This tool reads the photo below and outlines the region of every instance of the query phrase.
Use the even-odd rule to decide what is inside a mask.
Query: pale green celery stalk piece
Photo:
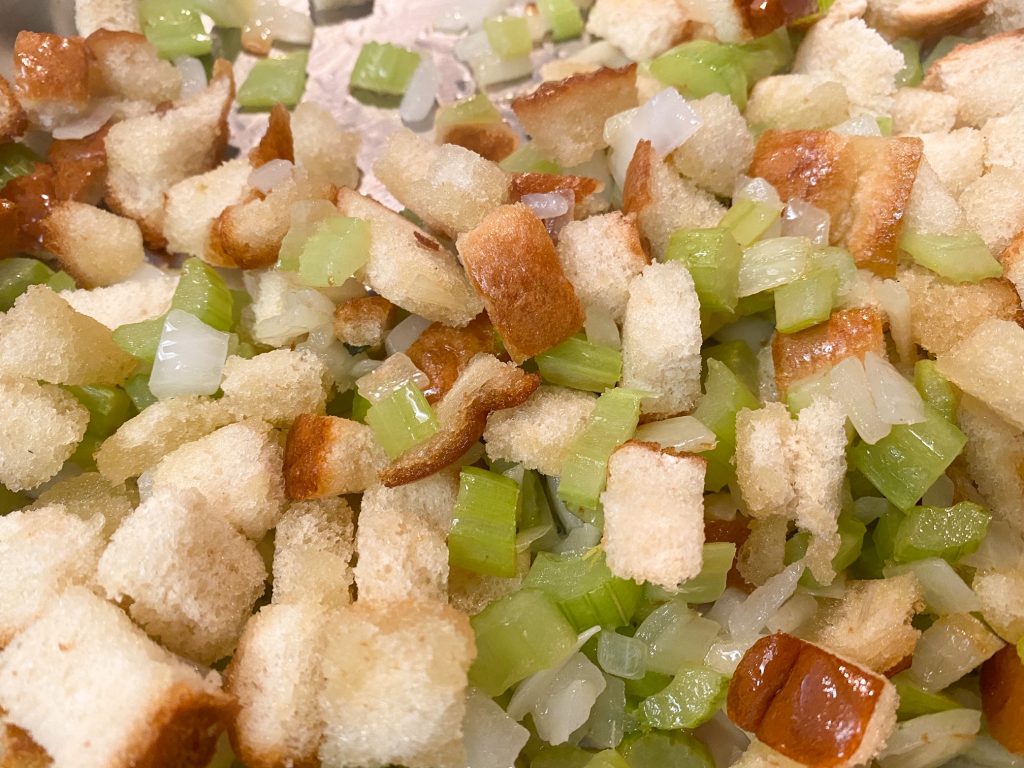
[[[365,416],[366,422],[373,430],[378,442],[390,458],[396,458],[409,449],[432,436],[439,428],[437,418],[432,408],[421,391],[409,381],[400,388],[370,407]]]
[[[474,467],[466,467],[460,474],[460,487],[453,514],[453,522],[448,538],[449,562],[453,565],[473,572],[510,579],[515,576],[517,567],[516,536],[516,517],[520,491],[517,482],[498,474]]]

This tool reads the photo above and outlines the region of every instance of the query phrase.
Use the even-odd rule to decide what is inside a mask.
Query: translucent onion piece
[[[864,357],[864,369],[879,418],[889,424],[915,424],[925,420],[924,402],[912,383],[905,379],[888,361],[869,351]]]
[[[603,630],[599,638],[598,647],[598,661],[603,670],[619,678],[632,679],[641,679],[646,672],[646,660],[648,649],[646,643],[639,639],[622,635],[610,630]]]
[[[597,546],[601,539],[601,530],[592,524],[580,521],[580,525],[570,530],[564,539],[553,548],[554,552],[561,554],[570,554],[586,552]]]
[[[740,641],[723,641],[714,643],[705,655],[704,664],[715,671],[728,676],[732,676],[743,657],[756,640],[758,636],[754,636],[748,639]]]
[[[645,424],[638,428],[634,439],[643,442],[654,442],[663,447],[685,452],[696,453],[713,449],[716,445],[716,435],[694,416],[682,416]]]
[[[417,315],[409,315],[395,326],[387,335],[384,342],[385,350],[388,355],[406,351],[431,324],[430,320]]]
[[[967,613],[981,610],[981,602],[975,593],[963,580],[948,562],[940,558],[930,558],[905,564],[884,567],[884,576],[889,577],[909,572],[914,574],[921,586],[928,611],[938,616],[960,613]]]
[[[370,374],[382,365],[382,361],[371,359],[362,354],[353,366],[351,374],[357,379],[361,378]]]
[[[832,368],[829,375],[832,398],[841,405],[862,440],[870,444],[876,443],[891,432],[891,425],[879,418],[868,382],[864,367],[859,359],[852,357],[843,360]]]
[[[570,209],[570,200],[564,195],[557,192],[551,193],[535,193],[523,195],[520,201],[528,207],[541,219],[553,219],[565,215]]]
[[[529,55],[518,58],[502,59],[489,49],[486,54],[470,59],[468,63],[473,71],[475,80],[480,87],[486,87],[529,77],[533,72],[533,64]]]
[[[422,391],[429,385],[429,379],[413,362],[405,353],[397,353],[390,356],[372,372],[363,376],[355,382],[360,395],[372,404],[376,404],[401,388],[407,383],[411,382]]]
[[[248,181],[248,186],[265,194],[291,179],[295,166],[289,161],[282,159],[274,159],[251,171]]]
[[[970,748],[981,726],[981,712],[973,709],[956,709],[922,716],[899,724],[887,741],[885,748],[877,760],[881,768],[937,768]]]
[[[1018,755],[1008,752],[1002,745],[989,735],[982,733],[975,740],[966,751],[948,763],[949,768],[1024,768],[1024,755]]]
[[[513,764],[516,758],[529,739],[529,731],[508,715],[497,703],[477,689],[470,687],[466,702],[466,710],[463,722],[463,737],[467,768],[507,768]]]
[[[721,626],[710,619],[699,616],[679,599],[659,607],[638,627],[636,637],[648,644],[647,669],[664,674],[674,674],[684,662],[701,662],[718,635]]]
[[[788,283],[804,274],[808,267],[812,247],[810,241],[803,237],[777,237],[757,242],[744,251],[740,265],[738,293],[740,297],[750,296]]]
[[[704,615],[722,626],[726,626],[733,612],[747,597],[746,593],[734,587],[728,587],[722,595]]]
[[[306,14],[282,6],[278,0],[256,0],[252,16],[243,32],[243,37],[257,39],[266,43],[277,41],[301,45],[311,45],[313,38],[314,25],[311,18]]]
[[[867,115],[863,115],[851,118],[829,129],[836,133],[855,136],[882,136],[881,128],[875,118]]]
[[[440,83],[440,74],[430,55],[423,55],[421,61],[409,83],[400,104],[399,111],[402,120],[407,124],[420,122],[428,117],[434,104]]]
[[[621,347],[621,339],[618,326],[609,311],[601,307],[593,305],[586,308],[586,316],[584,328],[587,339],[592,344],[618,349]]]
[[[1018,567],[1024,557],[1021,547],[1021,542],[1019,537],[1009,524],[1003,521],[994,519],[990,523],[988,533],[981,543],[977,551],[961,559],[961,564],[981,570],[1010,570]]]
[[[254,301],[247,310],[252,316],[250,331],[256,341],[276,347],[284,346],[297,340],[302,336],[333,321],[334,305],[331,301],[316,290],[296,286],[286,274],[276,271],[269,271],[260,273],[245,273],[245,286]]]
[[[583,646],[588,640],[600,631],[600,627],[593,627],[579,634],[575,644],[568,653],[549,668],[536,673],[523,681],[518,687],[510,700],[506,709],[510,716],[519,721],[540,702],[563,665],[569,661]]]
[[[876,296],[888,318],[890,331],[900,360],[905,362],[915,360],[912,332],[911,306],[909,296],[905,287],[898,282],[893,280],[876,281],[874,288]]]
[[[84,138],[100,130],[113,116],[117,110],[117,106],[113,100],[100,100],[86,113],[54,128],[52,132],[53,138],[57,140],[75,140]]]
[[[565,743],[573,732],[589,720],[590,712],[606,685],[604,675],[583,653],[576,653],[558,672],[552,680],[546,696],[539,701],[532,710],[533,720],[538,736],[544,741],[553,745]]]
[[[798,591],[766,620],[766,627],[769,632],[781,632],[794,633],[801,627],[808,623],[816,615],[818,604],[814,597],[807,593]]]
[[[585,738],[587,746],[599,748],[615,748],[620,744],[625,733],[626,703],[625,684],[623,680],[609,675],[605,675],[606,686],[591,709],[587,733]]]
[[[219,388],[224,364],[228,353],[229,335],[206,325],[192,315],[180,310],[171,310],[168,314],[162,330],[149,382],[150,391],[159,399],[177,396],[198,395],[213,395]]]
[[[467,29],[474,30],[482,26],[484,19],[501,14],[510,5],[510,0],[454,0],[443,8],[433,24],[436,30],[446,32],[459,32]]]
[[[973,670],[1002,647],[1003,643],[979,621],[968,614],[957,614],[940,618],[922,634],[916,647],[909,675],[913,681],[926,691],[932,692],[940,691]]]
[[[354,379],[351,374],[358,358],[351,355],[342,343],[335,337],[332,325],[328,324],[311,330],[305,341],[295,346],[299,349],[308,349],[318,356],[325,364],[333,379],[336,389],[340,392],[348,391],[354,383]]]
[[[733,195],[733,204],[742,200],[749,200],[760,203],[764,203],[783,211],[783,204],[777,190],[765,179],[758,177],[752,178],[741,174],[737,179]]]
[[[206,72],[201,61],[197,58],[190,56],[180,56],[173,61],[182,78],[181,99],[187,99],[205,90],[207,86],[207,79]]]
[[[802,200],[794,199],[789,202],[783,212],[782,221],[782,235],[806,237],[814,244],[826,246],[829,244],[830,216],[828,212]]]
[[[794,593],[805,566],[801,560],[785,568],[751,593],[744,602],[736,607],[729,617],[728,627],[730,636],[738,641],[754,637],[765,627],[768,620]]]

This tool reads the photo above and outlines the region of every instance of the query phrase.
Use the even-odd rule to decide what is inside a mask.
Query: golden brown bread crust
[[[874,3],[869,3],[865,21],[888,39],[907,37],[924,40],[954,33],[976,24],[982,20],[988,0],[947,0],[944,6],[935,8],[934,4],[926,8],[916,7],[914,3],[903,3],[897,5],[892,13],[881,11]]]
[[[0,197],[0,259],[12,256],[17,252],[18,234],[18,214],[16,204],[9,200]]]
[[[624,214],[638,216],[653,200],[654,170],[655,163],[659,161],[650,140],[643,140],[638,143],[628,167],[623,192],[623,201],[622,210]]]
[[[509,203],[518,203],[524,195],[549,193],[557,191],[572,191],[576,205],[580,205],[591,195],[603,189],[603,184],[595,179],[586,177],[529,172],[529,173],[513,173],[510,184]]]
[[[436,403],[451,389],[460,374],[478,353],[498,354],[492,326],[486,314],[481,314],[463,328],[452,328],[439,323],[431,324],[405,352],[417,367],[426,374],[430,382],[424,393],[429,403]]]
[[[1004,277],[1008,277],[1011,272],[1024,256],[1024,230],[1020,231],[1002,253],[999,258],[1004,267]]]
[[[584,321],[584,312],[571,284],[566,278],[551,239],[542,221],[523,204],[502,206],[489,213],[477,227],[459,238],[458,249],[472,285],[482,297],[489,317],[499,331],[512,360],[521,362],[563,341],[581,328]]]
[[[270,113],[267,128],[258,145],[250,152],[249,159],[253,168],[257,168],[274,159],[281,159],[294,163],[293,139],[290,122],[290,112],[280,103],[274,106]]]
[[[137,736],[135,741],[127,747],[122,759],[133,768],[203,768],[210,761],[219,737],[233,717],[237,705],[230,696],[220,692],[198,691],[180,682],[168,691],[160,708],[150,719],[149,728]]]
[[[54,140],[49,147],[47,158],[55,173],[55,191],[58,200],[64,201],[71,200],[96,205],[102,200],[106,187],[107,163],[105,139],[111,123],[107,123],[98,131],[82,139]]]
[[[333,324],[335,335],[341,342],[357,346],[375,346],[381,343],[388,327],[396,316],[396,307],[386,299],[380,296],[367,296],[349,300],[337,306],[335,310]]]
[[[287,436],[284,461],[285,486],[288,497],[292,499],[315,499],[321,496],[326,483],[323,471],[332,441],[332,432],[331,417],[312,414],[302,414],[294,422]]]
[[[22,135],[28,127],[27,117],[18,100],[15,92],[11,85],[4,77],[0,76],[0,142],[12,141]]]
[[[1001,45],[1009,41],[1019,41],[1024,40],[1024,29],[1017,29],[984,38],[975,42],[962,43],[956,46],[944,56],[933,63],[926,72],[921,84],[921,88],[944,91],[944,81],[949,75],[967,64],[978,52],[990,47]]]
[[[454,144],[465,148],[493,162],[500,162],[510,155],[518,146],[519,136],[503,121],[498,122],[450,125],[435,136],[438,144]]]
[[[0,192],[0,198],[7,200],[14,205],[17,220],[16,231],[16,251],[32,254],[40,254],[43,250],[42,244],[44,232],[42,223],[49,214],[56,199],[55,185],[56,176],[52,167],[44,163],[37,163],[32,173],[16,177],[8,182]]]
[[[1014,646],[1007,645],[984,663],[981,669],[980,683],[982,699],[982,708],[986,718],[990,734],[1009,751],[1024,756],[1024,729],[1020,726],[1024,720],[1024,666]]]
[[[47,768],[54,763],[46,750],[36,743],[26,731],[12,724],[4,724],[0,733],[0,768]]]
[[[59,102],[74,108],[84,108],[90,99],[90,55],[84,40],[79,37],[64,37],[55,34],[20,31],[17,36],[14,47],[14,90],[22,104],[34,103]]]

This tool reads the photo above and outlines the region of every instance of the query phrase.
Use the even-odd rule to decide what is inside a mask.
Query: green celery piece
[[[502,16],[488,18],[484,20],[484,30],[491,48],[497,56],[503,59],[514,59],[528,56],[532,50],[533,45],[527,20],[523,17]]]
[[[676,674],[671,684],[661,692],[644,700],[640,708],[644,721],[653,728],[667,730],[692,729],[708,721],[723,704],[728,690],[729,678],[702,665],[684,664]]]
[[[138,374],[129,378],[124,385],[124,389],[131,400],[135,408],[140,412],[157,401],[157,399],[150,390],[148,384],[149,378],[149,374]]]
[[[867,529],[865,524],[853,516],[844,513],[839,515],[838,526],[840,541],[839,550],[831,562],[836,573],[842,573],[860,557],[862,551]],[[785,544],[785,561],[787,565],[796,562],[805,556],[809,544],[810,534],[801,531],[792,536]],[[809,570],[805,570],[800,580],[800,585],[809,588],[816,588],[824,586],[817,582]]]
[[[195,257],[191,257],[183,263],[178,284],[172,300],[171,308],[188,312],[204,323],[222,332],[229,332],[234,326],[234,292],[229,290],[223,279],[214,269]]]
[[[520,491],[516,482],[499,474],[474,467],[466,467],[460,474],[460,487],[453,514],[453,521],[448,538],[449,560],[452,565],[474,572],[499,577],[510,578],[515,576],[517,567],[516,536],[516,515]]]
[[[165,319],[165,315],[160,317],[121,326],[113,331],[113,339],[121,348],[141,361],[150,364],[154,362]]]
[[[730,542],[712,542],[703,544],[703,563],[701,571],[698,575],[679,586],[675,596],[691,604],[702,604],[714,602],[724,593],[727,585],[727,577],[735,559],[737,548],[735,544]]]
[[[905,63],[903,68],[896,76],[896,87],[911,87],[919,85],[923,76],[922,66],[920,56],[920,42],[909,38],[899,38],[890,43],[893,47],[900,51],[904,58]]]
[[[173,59],[182,56],[204,56],[212,52],[212,39],[203,26],[202,20],[190,0],[140,0],[139,9],[144,33],[149,42],[153,44],[162,58]]]
[[[773,206],[747,199],[743,199],[735,202],[719,222],[719,227],[724,228],[729,231],[740,246],[747,247],[760,238],[779,218],[779,211]]]
[[[524,143],[499,163],[500,168],[509,173],[543,173],[555,175],[561,174],[563,170],[559,164],[553,161],[531,143]]]
[[[629,764],[618,752],[613,749],[607,749],[594,755],[587,764],[585,768],[630,768]]]
[[[900,720],[904,720],[958,708],[962,706],[949,696],[939,693],[930,693],[921,689],[913,683],[907,672],[901,672],[890,678],[899,696],[899,707],[897,713]]]
[[[793,61],[794,49],[786,27],[780,27],[773,32],[745,43],[730,46],[740,54],[739,61],[746,74],[748,82],[751,86],[759,80],[783,70]]]
[[[757,360],[749,345],[742,340],[736,340],[722,343],[702,349],[701,353],[704,360],[704,369],[706,373],[708,359],[714,359],[723,363],[752,391],[757,390],[758,380],[758,365]]]
[[[0,260],[0,312],[7,312],[14,304],[16,299],[32,285],[46,283],[54,274],[53,270],[41,262],[35,259],[20,257],[13,257]]]
[[[625,684],[627,696],[636,699],[643,699],[655,694],[663,690],[671,683],[672,676],[661,673],[647,670],[642,678],[638,679],[625,679]]]
[[[635,432],[639,417],[641,394],[630,390],[616,388],[608,391],[601,395],[582,433],[575,438],[571,444],[561,470],[558,496],[572,509],[597,510],[599,497],[605,486],[608,462],[612,452],[631,437]]]
[[[539,552],[524,582],[524,587],[542,591],[554,601],[577,631],[582,631],[597,624],[608,629],[630,624],[643,589],[633,581],[616,577],[610,571],[601,552],[593,552],[582,555],[561,555]]]
[[[916,263],[945,278],[958,283],[976,283],[985,279],[1002,277],[1003,266],[991,254],[986,244],[976,233],[970,232],[957,235],[924,235],[905,230],[900,241],[900,248],[908,253]]]
[[[303,245],[299,259],[298,276],[304,284],[316,287],[328,287],[339,286],[352,276],[368,262],[370,251],[370,224],[362,219],[337,216],[331,216],[318,223],[313,233]]]
[[[894,551],[896,535],[905,515],[902,511],[892,507],[888,512],[882,514],[876,523],[871,537],[877,557],[882,564],[894,560]]]
[[[714,768],[715,763],[706,746],[689,733],[674,732],[653,732],[633,737],[627,737],[618,748],[631,768]]]
[[[712,93],[722,93],[730,96],[741,112],[746,107],[748,84],[746,73],[741,62],[742,54],[727,45],[701,40],[694,40],[679,45],[656,58],[649,65],[651,75],[664,84],[675,87],[688,97],[701,98]]]
[[[350,88],[383,95],[402,96],[420,63],[420,54],[388,43],[367,42],[363,45],[350,78]]]
[[[10,490],[0,483],[0,515],[6,515],[29,504],[32,501],[28,497]]]
[[[217,27],[240,29],[244,27],[252,14],[254,4],[252,0],[192,0],[196,8],[212,18]]]
[[[482,125],[499,123],[502,119],[500,114],[486,94],[478,94],[466,99],[445,105],[438,109],[435,119],[435,129],[439,134],[449,127],[460,125]]]
[[[839,277],[834,269],[817,269],[777,288],[774,292],[776,323],[777,331],[784,333],[793,333],[811,327],[827,320],[831,313],[835,296],[839,285]]]
[[[840,283],[849,283],[857,278],[857,268],[855,260],[847,249],[834,246],[815,246],[811,255],[813,268],[834,270]],[[836,300],[840,298],[837,291]]]
[[[365,416],[366,422],[373,430],[378,442],[390,458],[396,458],[411,448],[432,436],[439,428],[437,418],[432,408],[421,391],[412,382],[406,382],[399,388],[369,408]]]
[[[736,309],[736,315],[743,317],[774,311],[774,297],[772,291],[763,291],[752,295],[744,297],[740,297]]]
[[[582,34],[584,27],[583,19],[579,9],[573,0],[538,0],[538,6],[543,17],[552,31],[554,40],[560,41],[578,37]]]
[[[477,656],[469,671],[469,682],[492,697],[501,695],[512,685],[541,670],[549,668],[567,655],[576,646],[577,634],[558,608],[544,593],[535,590],[523,589],[489,605],[480,613],[470,619],[476,638]]]
[[[974,38],[958,36],[945,36],[936,43],[922,63],[922,69],[926,74],[934,62],[943,57],[960,44],[968,44],[978,41]]]
[[[95,457],[95,453],[99,448],[104,440],[91,432],[87,431],[83,438],[78,444],[74,452],[68,460],[84,471],[92,471],[96,469]]]
[[[299,103],[305,90],[307,75],[306,71],[309,55],[307,51],[296,51],[288,55],[275,58],[267,58],[257,61],[239,90],[237,96],[238,105],[247,109],[269,109],[280,103],[288,107],[293,107]]]
[[[528,536],[532,539],[529,550],[536,552],[549,549],[556,545],[560,539],[557,527],[554,522],[553,513],[540,476],[534,470],[525,470],[520,485],[519,506],[518,515],[520,536]],[[529,535],[541,529],[547,529],[538,538]]]
[[[621,376],[622,366],[622,357],[620,351],[613,348],[594,344],[581,337],[571,337],[561,343],[536,356],[535,360],[540,374],[547,382],[560,386],[598,393],[615,386]]]
[[[805,408],[812,404],[817,397],[829,397],[831,392],[829,378],[824,375],[815,375],[796,382],[788,389],[786,397],[786,404],[792,415],[796,416]]]
[[[230,290],[232,298],[232,313],[231,328],[237,328],[240,323],[243,310],[252,303],[252,299],[248,292],[241,290],[234,290]]]
[[[683,263],[691,273],[702,310],[717,312],[734,312],[738,302],[738,278],[742,252],[731,232],[722,227],[703,229],[690,229],[677,231],[671,237],[664,257],[664,261],[677,260]]]
[[[893,120],[891,116],[886,116],[882,115],[875,118],[877,125],[882,136],[891,136],[893,129]]]
[[[26,145],[16,142],[0,144],[0,191],[12,179],[32,173],[37,163],[42,159]]]
[[[366,416],[372,404],[357,392],[353,396],[352,409],[351,416],[352,420],[362,423],[366,423]]]
[[[65,290],[73,290],[77,287],[74,279],[66,272],[61,270],[54,273],[45,283],[54,291],[58,293]]]
[[[945,471],[962,450],[966,442],[966,436],[937,411],[925,404],[926,421],[911,425],[894,425],[890,433],[873,445],[861,442],[850,450],[851,465],[858,470],[899,509],[906,510],[913,506]]]
[[[863,544],[860,557],[851,565],[847,572],[850,577],[863,580],[880,579],[884,577],[884,570],[885,564],[879,554],[873,537],[865,537]]]
[[[90,416],[88,431],[100,438],[106,438],[112,434],[132,415],[133,403],[128,394],[121,388],[108,386],[92,385],[88,386],[67,386],[68,391],[88,409]]]
[[[976,551],[987,532],[991,515],[979,505],[969,501],[962,501],[948,508],[932,507],[914,507],[901,521],[893,541],[895,562],[906,562],[933,557],[940,557],[954,563],[963,557]]]
[[[959,397],[956,390],[950,382],[938,372],[935,361],[925,359],[917,362],[914,369],[914,383],[917,390],[925,402],[932,407],[951,423],[955,423]]]
[[[723,363],[714,359],[707,359],[708,371],[704,386],[705,394],[698,403],[693,415],[716,434],[717,442],[716,448],[702,453],[708,462],[705,484],[708,491],[718,491],[735,478],[735,470],[731,462],[735,451],[736,435],[735,426],[736,414],[744,408],[757,409],[761,403],[734,373]]]
[[[532,758],[529,764],[531,768],[586,768],[593,757],[591,753],[575,745],[566,743],[555,746],[544,745]]]

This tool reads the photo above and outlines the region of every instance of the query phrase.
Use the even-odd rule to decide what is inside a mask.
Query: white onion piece
[[[360,395],[372,404],[376,404],[409,382],[422,390],[429,386],[429,378],[413,362],[405,353],[397,353],[390,356],[384,361],[372,372],[363,376],[355,382]]]
[[[254,30],[262,37],[269,36],[270,40],[302,45],[311,45],[313,38],[314,26],[312,20],[307,14],[285,7],[277,0],[256,0],[252,15],[247,26],[246,32]]]
[[[524,16],[527,22],[527,26],[531,40],[535,44],[541,42],[546,35],[551,29],[542,13],[525,13]]]
[[[351,374],[357,380],[370,374],[382,365],[382,361],[370,359],[362,354],[353,366]]]
[[[938,713],[926,715],[900,723],[888,739],[884,750],[877,759],[881,768],[937,768],[969,748],[981,726],[981,712],[973,709],[956,709]]]
[[[863,115],[851,118],[829,129],[836,133],[854,136],[882,136],[881,130],[876,118],[867,115]]]
[[[482,31],[478,31],[464,36],[457,41],[453,48],[453,53],[458,60],[468,63],[473,61],[493,54],[486,33]]]
[[[665,448],[694,453],[710,450],[715,447],[717,439],[714,433],[693,416],[682,416],[641,425],[637,430],[634,439],[643,442],[653,442]]]
[[[906,362],[914,360],[914,346],[912,334],[912,325],[911,306],[909,296],[905,287],[897,281],[891,280],[875,281],[874,290],[877,298],[888,318],[889,328],[900,360]]]
[[[586,746],[601,749],[618,747],[625,733],[626,705],[625,682],[617,677],[605,675],[606,686],[591,709],[587,732],[585,738]]]
[[[832,397],[844,410],[860,437],[869,444],[874,444],[891,432],[891,425],[881,420],[878,415],[868,382],[864,367],[857,357],[850,357],[841,361],[830,370],[829,377]]]
[[[948,507],[953,505],[954,501],[955,489],[952,481],[947,475],[942,474],[922,496],[921,503],[924,506]]]
[[[547,497],[557,518],[563,529],[570,532],[574,529],[586,524],[569,510],[565,504],[558,496],[559,478],[550,476],[545,478],[547,486]]]
[[[265,194],[291,179],[294,171],[294,165],[285,159],[273,159],[250,172],[248,183],[249,187]]]
[[[100,100],[87,112],[69,121],[53,128],[52,135],[55,140],[76,140],[84,138],[97,132],[111,119],[117,110],[117,106],[113,100]]]
[[[585,320],[584,329],[587,339],[590,343],[615,349],[621,349],[621,339],[619,329],[610,312],[605,308],[595,305],[591,305],[585,308]]]
[[[563,665],[567,663],[583,646],[592,637],[601,631],[600,627],[592,627],[579,634],[575,644],[567,653],[549,668],[538,672],[525,679],[516,689],[506,708],[508,714],[516,720],[520,720],[538,704]]]
[[[597,546],[601,539],[601,530],[592,524],[582,522],[579,526],[571,529],[563,540],[553,548],[554,552],[560,554],[568,554],[586,552]]]
[[[783,212],[782,221],[782,236],[799,236],[808,238],[813,244],[827,246],[829,242],[830,222],[830,213],[802,200],[794,199],[789,202]]]
[[[427,118],[434,104],[440,83],[440,74],[431,57],[425,54],[409,82],[400,104],[399,111],[402,120],[407,124],[419,122]]]
[[[761,586],[754,590],[744,602],[736,607],[729,617],[728,628],[730,636],[737,640],[747,639],[758,635],[774,612],[794,594],[805,567],[803,561],[797,561],[770,578]]]
[[[459,32],[468,29],[472,30],[480,27],[486,18],[499,15],[509,6],[511,0],[455,0],[442,8],[434,23],[435,30],[446,32]]]
[[[463,722],[463,737],[466,759],[466,768],[509,768],[529,739],[529,731],[508,715],[497,703],[476,688],[470,688],[466,700],[466,709]]]
[[[915,424],[925,420],[924,402],[914,386],[897,371],[890,363],[873,352],[867,352],[864,359],[864,369],[879,418],[889,424]]]
[[[720,597],[704,615],[722,626],[727,626],[730,618],[733,612],[739,605],[743,603],[747,596],[744,592],[734,587],[728,587]]]
[[[771,615],[766,622],[766,627],[769,632],[785,632],[793,634],[801,627],[807,624],[817,613],[818,605],[814,597],[805,592],[798,591]]]
[[[385,351],[389,356],[400,352],[405,353],[409,348],[433,322],[415,314],[408,316],[400,322],[389,332],[384,341]]]
[[[883,573],[887,578],[905,573],[913,573],[921,586],[923,595],[929,611],[938,616],[960,613],[967,613],[981,610],[981,602],[975,593],[963,580],[948,562],[940,558],[928,558],[906,564],[888,566],[884,568]]]
[[[981,570],[1011,570],[1018,567],[1024,557],[1024,550],[1020,537],[1012,527],[1004,521],[993,519],[990,523],[987,534],[981,543],[977,551],[961,559],[961,564]]]
[[[324,363],[331,375],[338,391],[347,391],[354,382],[351,372],[356,360],[336,337],[330,323],[310,331],[305,341],[295,346],[299,349],[308,349],[319,357]]]
[[[982,733],[975,740],[967,750],[948,763],[949,768],[1024,768],[1024,755],[1016,755],[1009,752],[998,742],[988,734]]]
[[[205,90],[208,84],[206,72],[201,61],[197,58],[190,56],[179,56],[173,61],[181,76],[182,83],[181,87],[180,98],[187,99]]]
[[[162,399],[177,396],[200,395],[212,395],[218,390],[228,351],[229,334],[221,332],[207,325],[189,313],[175,309],[169,312],[163,326],[148,386],[155,397]]]
[[[731,677],[745,654],[759,637],[755,635],[745,640],[739,641],[723,641],[714,643],[709,649],[704,659],[704,664],[719,673]]]
[[[509,59],[503,59],[489,50],[487,54],[470,59],[468,63],[473,71],[475,80],[480,88],[521,79],[531,76],[533,72],[533,66],[531,58],[527,56]]]
[[[529,208],[541,219],[554,219],[569,213],[571,202],[565,195],[557,192],[549,193],[534,193],[523,195],[519,201]]]
[[[253,300],[245,314],[250,318],[249,329],[253,338],[258,342],[276,347],[284,346],[293,342],[315,329],[333,322],[334,304],[318,291],[297,286],[283,272],[271,270],[259,273],[249,272],[244,277],[246,288]]]
[[[702,660],[718,635],[720,626],[713,620],[700,616],[680,601],[672,601],[656,609],[638,627],[635,637],[648,645],[647,669],[665,674],[674,674],[683,663],[690,661],[698,662]]]
[[[915,650],[911,667],[908,674],[920,687],[929,692],[940,691],[970,672],[1003,647],[1003,642],[989,631],[981,622],[968,614],[956,614],[940,618],[921,635]]]
[[[724,327],[714,334],[714,338],[720,342],[743,341],[753,353],[758,353],[772,337],[775,331],[775,325],[770,321],[756,316],[740,317],[740,319]]]
[[[598,646],[598,662],[603,669],[610,674],[625,679],[640,679],[646,674],[646,660],[648,652],[647,644],[640,639],[619,634],[611,630],[603,630],[600,636]]]
[[[762,177],[748,177],[741,174],[737,179],[733,194],[733,203],[744,200],[767,204],[781,212],[784,206],[778,193],[772,184]]]
[[[744,297],[777,287],[800,277],[807,270],[812,249],[810,241],[803,237],[778,237],[758,241],[743,251],[739,272],[738,295]]]
[[[578,652],[561,668],[551,682],[547,695],[536,704],[532,711],[533,721],[539,738],[552,745],[564,744],[573,732],[587,722],[594,704],[606,685],[604,674],[584,655]]]
[[[162,270],[150,263],[143,263],[139,268],[126,278],[125,282],[145,282],[157,280],[166,280],[172,277]]]

